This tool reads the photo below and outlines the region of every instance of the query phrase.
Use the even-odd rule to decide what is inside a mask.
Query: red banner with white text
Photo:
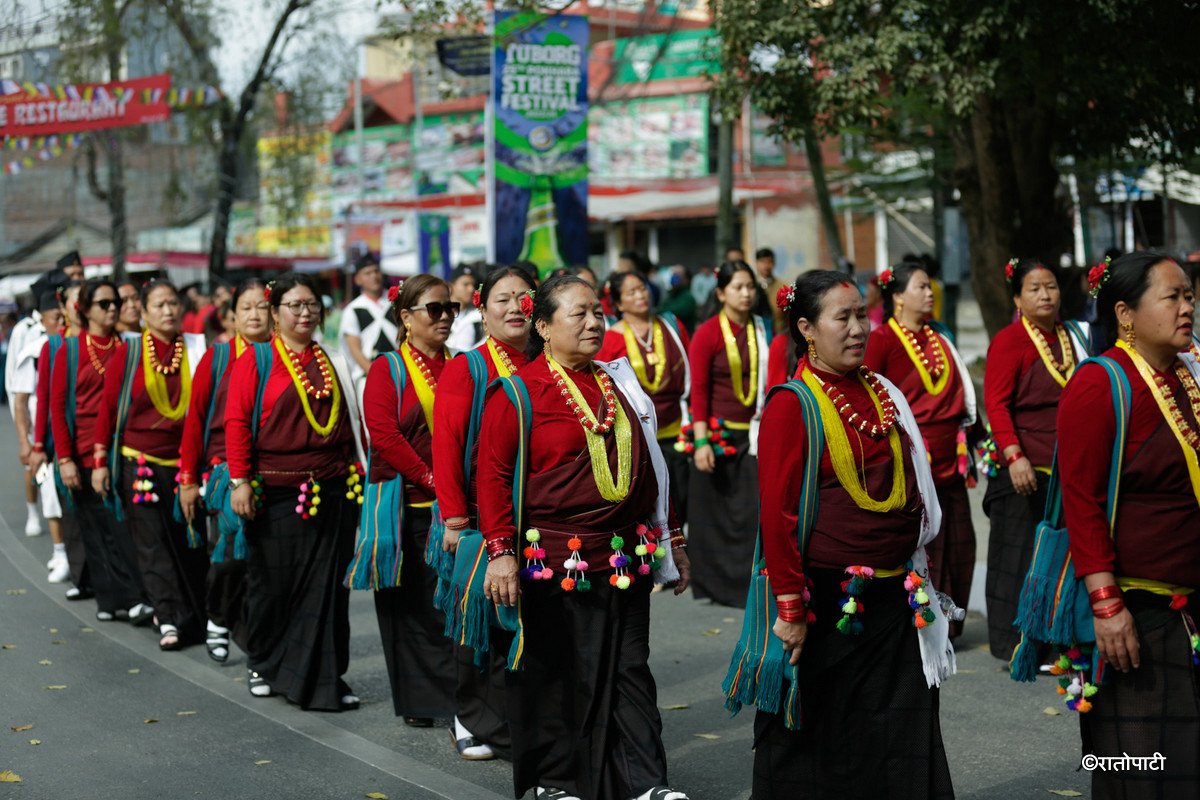
[[[166,121],[171,111],[168,101],[171,81],[170,74],[155,75],[108,83],[60,85],[0,80],[0,137],[23,137],[70,133]]]

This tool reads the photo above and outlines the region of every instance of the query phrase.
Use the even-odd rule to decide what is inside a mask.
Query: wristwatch
[[[230,478],[230,485],[234,490],[242,486],[249,483],[249,479],[243,478]]]

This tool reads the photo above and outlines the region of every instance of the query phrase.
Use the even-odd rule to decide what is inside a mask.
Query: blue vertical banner
[[[587,263],[588,222],[587,217],[587,67],[589,32],[587,16],[568,14],[551,15],[520,11],[496,11],[494,21],[493,80],[494,162],[494,240],[497,263],[510,263],[520,260],[534,263],[543,277],[556,268]]]
[[[449,280],[452,269],[450,254],[450,220],[448,215],[422,212],[418,216],[419,250],[421,271]]]

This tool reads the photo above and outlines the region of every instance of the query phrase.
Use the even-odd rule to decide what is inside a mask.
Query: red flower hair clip
[[[783,312],[787,312],[795,298],[795,292],[794,285],[787,285],[780,288],[775,299],[777,307]]]
[[[1096,265],[1089,270],[1087,277],[1089,288],[1089,293],[1093,298],[1097,297],[1101,289],[1109,279],[1111,275],[1109,268],[1111,264],[1111,257],[1106,257],[1104,261]]]
[[[387,296],[390,303],[395,303],[399,296],[403,283],[389,287]]]
[[[472,305],[478,309],[482,309],[483,305],[481,294],[481,285],[475,289],[472,296]]]
[[[1013,279],[1015,269],[1018,263],[1018,258],[1012,258],[1005,264],[1005,276],[1007,282],[1011,283]]]
[[[535,292],[531,290],[521,295],[519,302],[520,311],[526,319],[531,319],[533,313]]]
[[[887,289],[893,281],[894,277],[893,271],[889,268],[886,268],[878,275],[878,283],[881,289]]]
[[[276,281],[272,280],[267,282],[264,288],[263,294],[264,298],[267,302],[270,302],[273,289]]]

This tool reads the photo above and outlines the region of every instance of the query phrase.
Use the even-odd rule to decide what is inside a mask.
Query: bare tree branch
[[[88,135],[85,140],[84,152],[86,157],[87,167],[86,174],[89,190],[95,198],[102,202],[108,202],[109,194],[100,185],[97,172],[97,156],[94,136]]]

